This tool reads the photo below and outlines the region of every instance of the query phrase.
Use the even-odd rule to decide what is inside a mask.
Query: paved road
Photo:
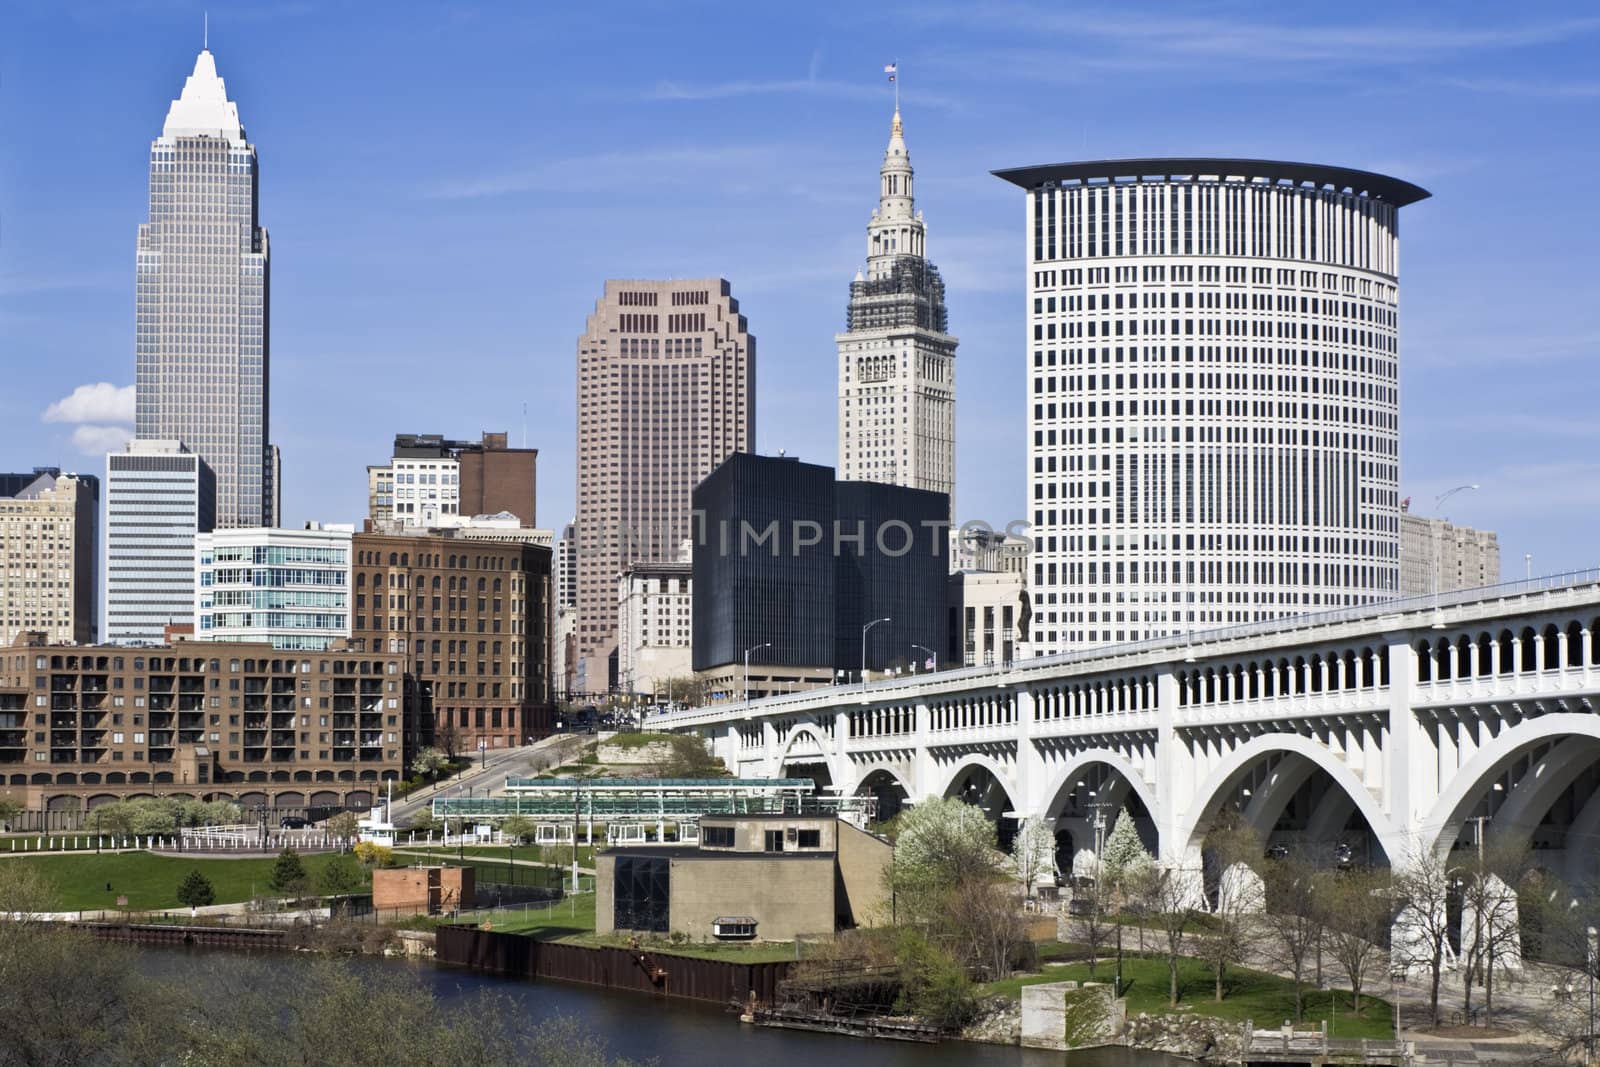
[[[405,799],[395,801],[391,815],[394,823],[401,826],[439,796],[467,796],[470,788],[473,795],[488,795],[500,792],[507,777],[529,776],[558,765],[577,756],[583,747],[595,740],[595,735],[557,734],[528,746],[490,751],[486,767],[476,762],[472,769],[433,788],[424,789]]]

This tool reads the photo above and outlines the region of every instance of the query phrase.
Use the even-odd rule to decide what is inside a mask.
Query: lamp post
[[[748,677],[751,653],[762,649],[774,647],[772,642],[765,642],[744,650],[743,702],[748,705],[749,695]]]
[[[1476,491],[1481,487],[1475,483],[1456,486],[1438,495],[1434,502],[1435,519],[1440,522],[1433,546],[1434,563],[1433,572],[1433,595],[1435,616],[1434,629],[1444,628],[1442,620],[1438,617],[1442,567],[1443,533],[1442,524],[1443,516],[1439,514],[1442,504],[1457,493],[1470,490]]]
[[[873,620],[864,625],[862,631],[860,672],[860,679],[863,687],[866,683],[866,649],[868,632],[875,626],[881,623],[891,622],[893,618],[885,617]]]
[[[938,668],[938,655],[936,651],[920,644],[912,643],[911,647],[927,653],[932,661],[932,671],[937,672]]]

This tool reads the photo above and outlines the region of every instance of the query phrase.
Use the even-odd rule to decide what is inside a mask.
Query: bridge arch
[[[1244,816],[1264,837],[1282,811],[1282,800],[1318,772],[1324,773],[1366,821],[1376,844],[1391,862],[1404,854],[1401,838],[1377,799],[1355,773],[1329,749],[1310,738],[1296,733],[1268,733],[1251,738],[1226,755],[1195,792],[1196,804],[1181,819],[1172,859],[1197,856],[1216,816],[1230,798],[1239,798],[1243,781],[1265,760],[1275,756],[1294,757],[1275,768],[1270,796],[1258,803],[1253,795]]]
[[[819,762],[827,769],[829,782],[816,782],[819,789],[836,784],[847,784],[850,780],[848,774],[842,774],[834,753],[830,752],[831,741],[819,727],[810,722],[799,722],[792,727],[775,762],[775,776],[782,776],[786,766],[792,763],[813,764]],[[814,759],[810,755],[791,757],[793,750],[802,738],[810,738],[818,748],[819,756]]]
[[[1513,765],[1543,743],[1554,742],[1551,751],[1506,791],[1506,798],[1490,816],[1490,834],[1528,834],[1555,801],[1600,755],[1600,717],[1583,712],[1560,712],[1544,715],[1501,730],[1451,776],[1423,825],[1424,846],[1442,857],[1454,846],[1470,813],[1486,800]]]
[[[891,819],[913,798],[906,777],[900,769],[891,764],[878,762],[857,769],[854,793],[858,796],[872,796],[877,800],[876,817],[880,822]]]
[[[1045,788],[1037,813],[1055,829],[1057,847],[1056,862],[1061,874],[1069,874],[1076,868],[1076,857],[1087,850],[1092,856],[1096,841],[1095,816],[1098,811],[1107,815],[1102,830],[1109,836],[1124,809],[1133,820],[1143,844],[1153,857],[1160,855],[1159,818],[1155,790],[1126,756],[1112,749],[1091,749],[1071,754]],[[1105,771],[1097,783],[1099,790],[1092,803],[1087,796],[1075,795],[1080,782],[1087,786],[1096,767]],[[1106,808],[1094,807],[1103,802]]]
[[[942,788],[932,795],[960,799],[981,808],[996,827],[997,841],[1002,850],[1008,850],[1016,828],[1016,820],[1007,818],[1007,813],[1018,811],[1015,785],[1003,765],[987,754],[973,753],[965,756],[955,763]]]

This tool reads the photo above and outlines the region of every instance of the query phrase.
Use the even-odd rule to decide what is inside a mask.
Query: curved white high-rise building
[[[1030,569],[1032,650],[1045,653],[1209,629],[1391,598],[1399,592],[1398,209],[1430,195],[1411,183],[1368,172],[1309,164],[1233,159],[1138,159],[1027,167],[994,172],[1026,191],[1028,283],[1028,502],[1034,548]]]

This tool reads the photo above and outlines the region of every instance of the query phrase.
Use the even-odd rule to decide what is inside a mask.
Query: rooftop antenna
[[[208,23],[209,17],[208,10],[203,12],[203,50],[208,50]]]

